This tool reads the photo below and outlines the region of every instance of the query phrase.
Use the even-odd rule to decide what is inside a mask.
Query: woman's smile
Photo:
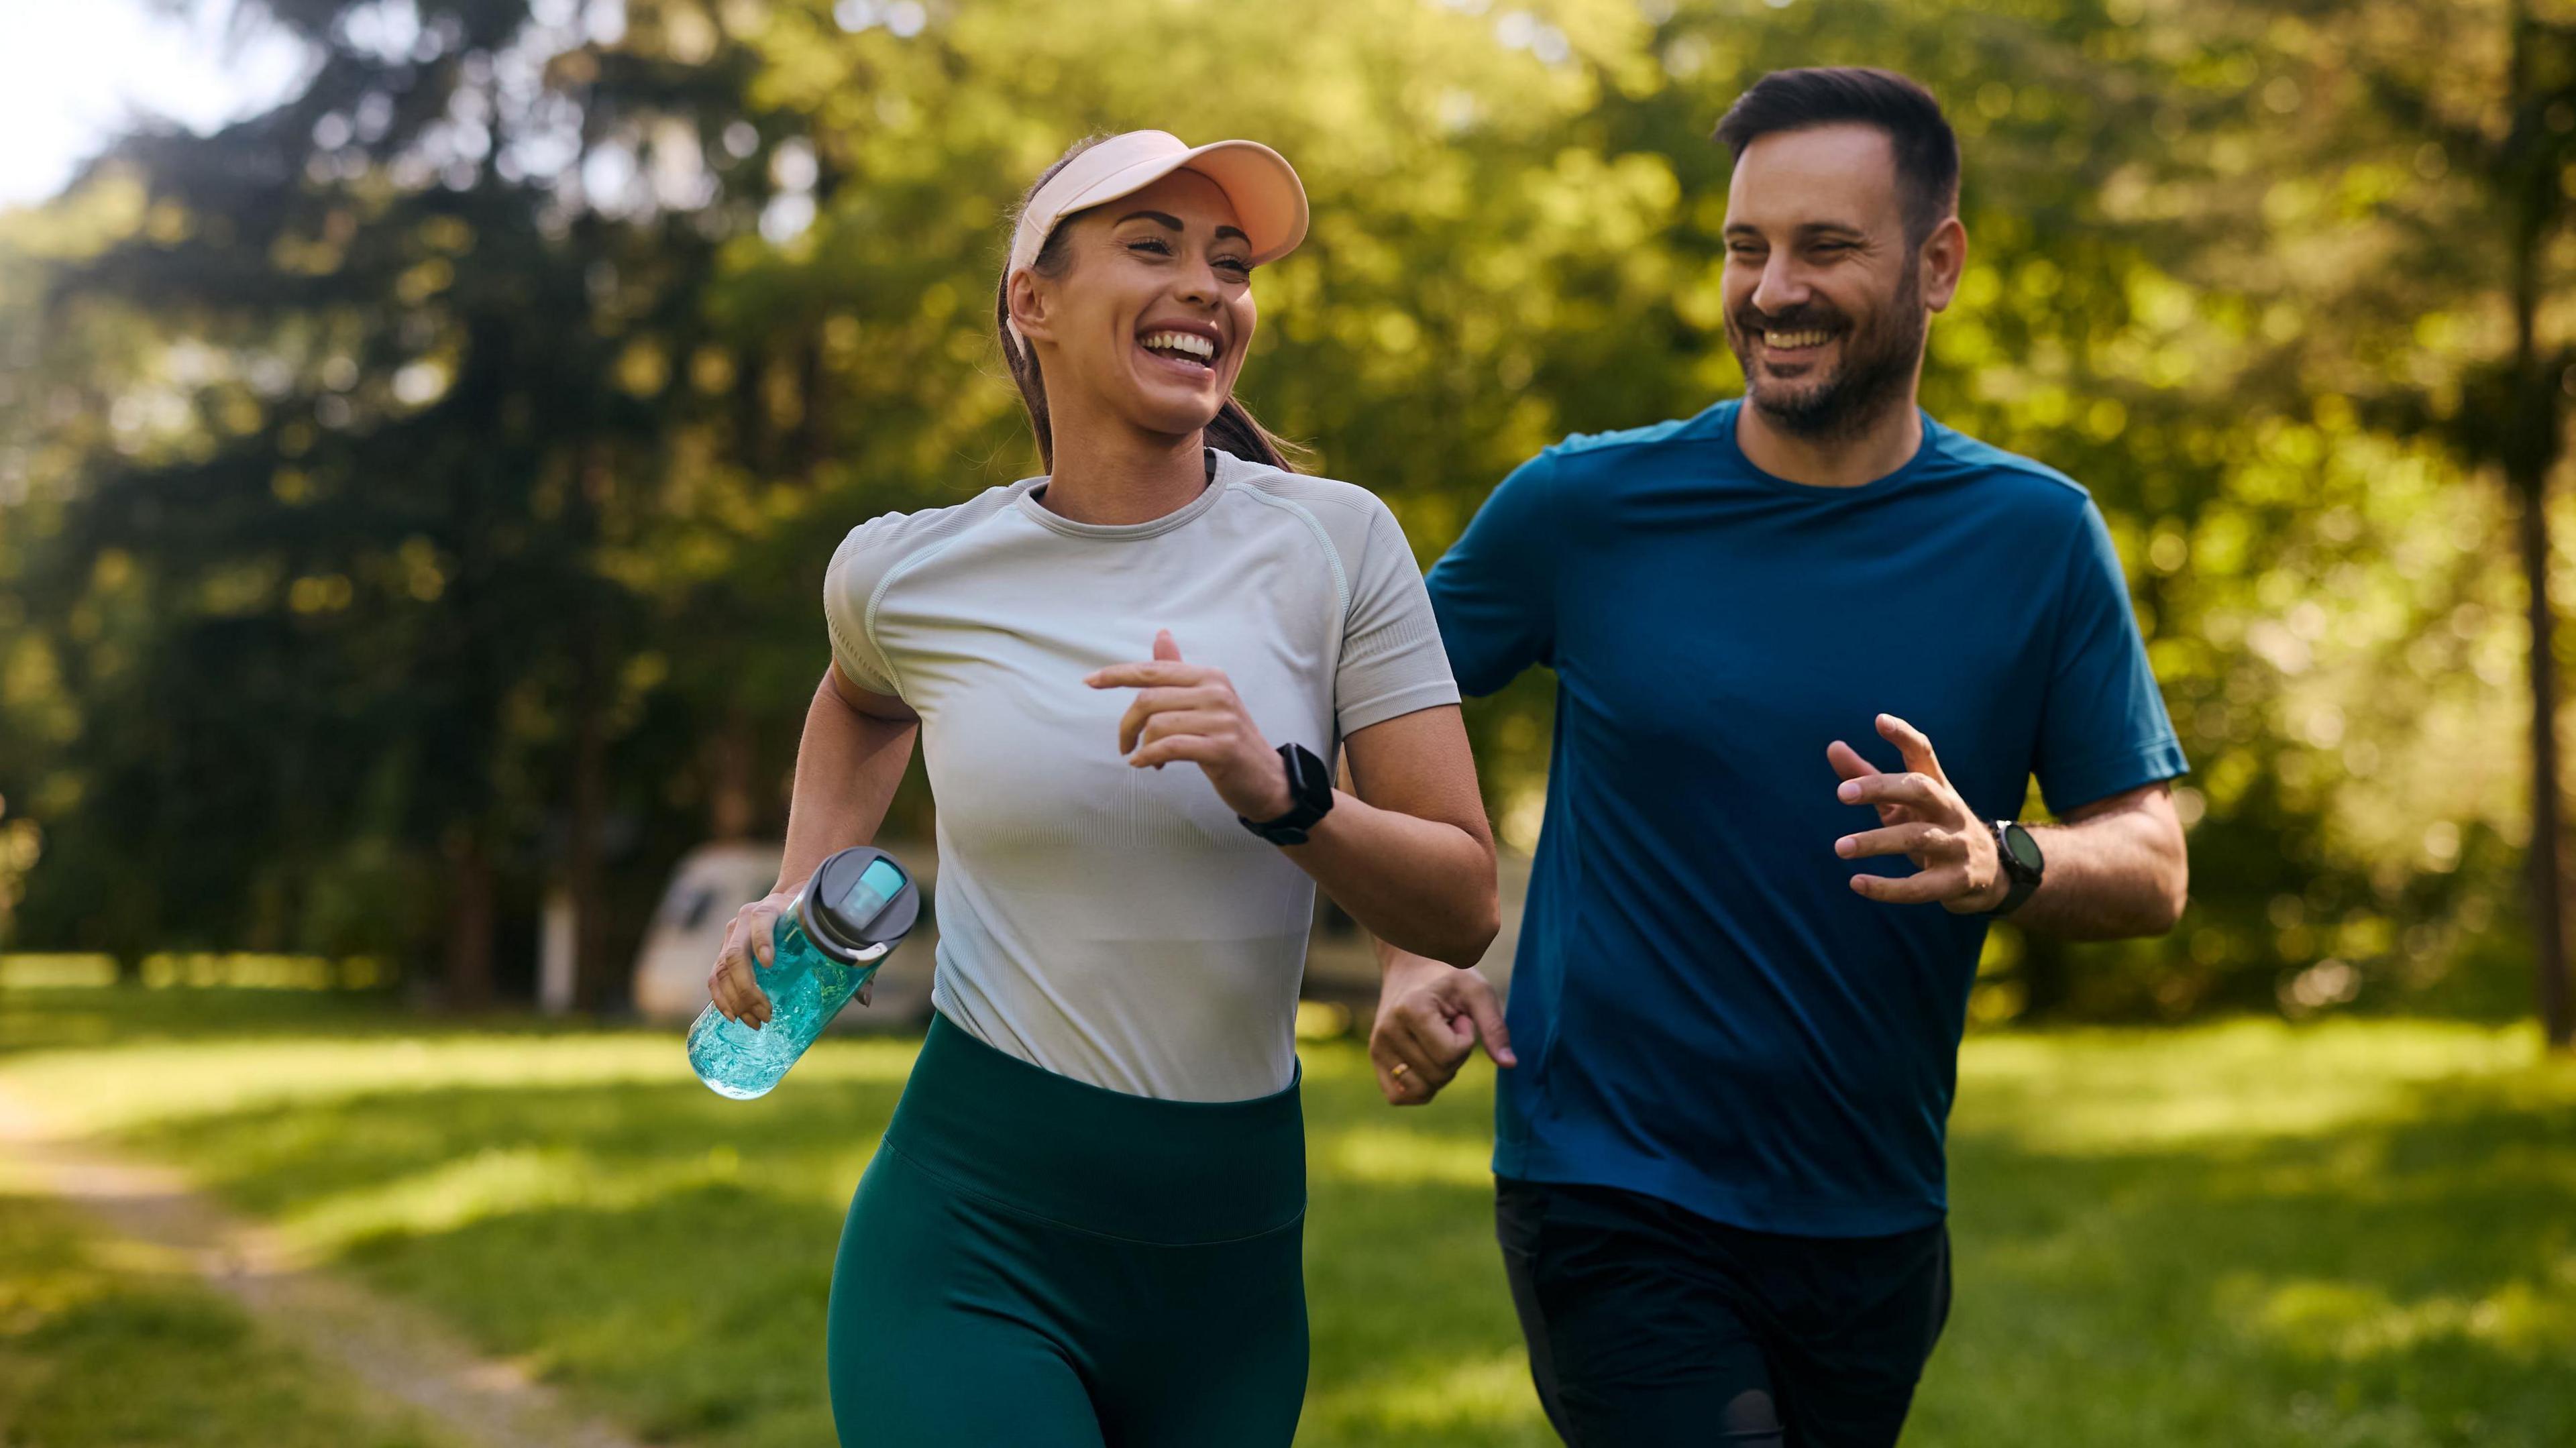
[[[1219,363],[1229,350],[1218,328],[1205,321],[1168,319],[1149,323],[1137,329],[1134,347],[1147,378],[1179,382],[1199,392],[1220,379]]]

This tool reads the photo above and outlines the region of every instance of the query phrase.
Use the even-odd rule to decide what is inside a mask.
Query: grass
[[[1953,1139],[1958,1306],[1924,1385],[1908,1445],[2288,1445],[2564,1448],[2576,1434],[2576,1064],[2542,1062],[2529,1032],[2409,1022],[2249,1024],[1979,1038],[1968,1045]],[[763,1448],[831,1442],[818,1361],[828,1266],[846,1199],[900,1090],[912,1047],[900,1041],[831,1039],[766,1101],[722,1102],[688,1078],[674,1033],[425,1025],[342,998],[52,991],[0,994],[0,1082],[62,1117],[173,1163],[384,1289],[432,1305],[496,1355],[526,1359],[577,1397],[672,1442]],[[1354,1044],[1308,1048],[1314,1370],[1301,1445],[1544,1445],[1491,1239],[1487,1146],[1491,1077],[1472,1074],[1432,1109],[1397,1114],[1377,1104]],[[7,1440],[81,1446],[159,1438],[20,1434]],[[0,1255],[0,1302],[19,1292],[20,1260]]]
[[[429,1448],[437,1441],[405,1418],[363,1404],[354,1388],[264,1335],[234,1304],[157,1263],[133,1260],[89,1234],[69,1210],[9,1178],[0,1162],[0,1442],[16,1448],[88,1448],[109,1445],[161,1448]]]

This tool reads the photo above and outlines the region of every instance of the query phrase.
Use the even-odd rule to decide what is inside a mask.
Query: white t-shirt
[[[956,1024],[992,1046],[1046,1069],[1108,1089],[1171,1100],[1232,1101],[1280,1091],[1294,1078],[1293,1017],[1313,908],[1312,879],[1239,823],[1194,764],[1137,770],[1118,753],[1117,725],[1137,691],[1087,687],[1084,676],[1107,665],[1149,659],[1156,630],[1169,628],[1185,660],[1223,668],[1271,745],[1298,742],[1329,761],[1347,735],[1384,720],[1459,699],[1419,570],[1397,523],[1377,497],[1351,484],[1283,472],[1211,450],[1212,482],[1184,508],[1140,525],[1084,525],[1049,512],[1034,495],[1047,480],[1027,479],[947,508],[879,517],[852,531],[834,554],[824,595],[835,660],[855,685],[900,698],[921,716],[924,758],[937,805],[939,947],[933,1003]]]

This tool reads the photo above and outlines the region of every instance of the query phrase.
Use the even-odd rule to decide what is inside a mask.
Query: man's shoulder
[[[1562,468],[1579,469],[1595,465],[1630,466],[1660,450],[1695,445],[1723,435],[1731,425],[1740,400],[1728,399],[1691,416],[1632,428],[1594,433],[1573,432],[1532,459]]]
[[[1975,481],[1996,505],[2017,505],[2053,516],[2082,513],[2092,502],[2090,491],[2062,471],[2034,459],[2002,449],[1935,420],[1928,441],[1942,464],[1965,480]]]

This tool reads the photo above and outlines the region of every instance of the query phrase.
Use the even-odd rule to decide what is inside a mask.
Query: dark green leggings
[[[840,1243],[831,1291],[827,1351],[835,1422],[841,1448],[1286,1448],[1293,1437],[1305,1387],[1309,1349],[1300,1260],[1305,1184],[1298,1088],[1244,1102],[1174,1103],[1101,1090],[1014,1059],[937,1016],[885,1138],[858,1187]]]

